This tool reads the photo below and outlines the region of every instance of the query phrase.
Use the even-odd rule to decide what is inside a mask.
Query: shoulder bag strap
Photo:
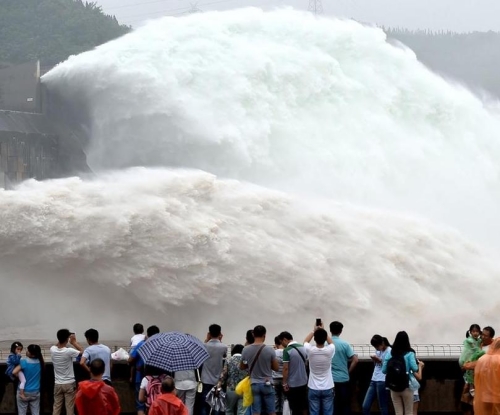
[[[299,347],[295,347],[295,345],[290,345],[290,347],[294,349],[298,352],[304,363],[306,363],[306,359],[305,358],[301,352],[298,348]]]
[[[263,344],[257,353],[256,356],[249,369],[249,375],[251,375],[253,369],[261,353],[265,346],[265,344]]]

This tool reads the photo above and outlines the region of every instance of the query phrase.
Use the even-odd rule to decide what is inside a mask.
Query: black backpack
[[[395,392],[401,392],[409,387],[409,376],[406,368],[406,364],[405,359],[403,355],[397,355],[391,357],[387,363],[386,378],[385,383],[386,387]]]

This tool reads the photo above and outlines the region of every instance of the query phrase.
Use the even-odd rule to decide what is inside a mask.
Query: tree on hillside
[[[43,64],[53,64],[64,60],[71,55],[81,53],[122,35],[131,30],[128,26],[120,25],[114,16],[105,15],[100,7],[94,2],[85,2],[81,0],[1,0],[0,5],[0,62],[14,64],[40,59]]]

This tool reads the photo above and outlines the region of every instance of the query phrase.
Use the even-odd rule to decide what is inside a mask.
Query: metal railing
[[[422,358],[458,358],[460,356],[463,346],[460,344],[417,344],[412,346],[416,353],[417,357]],[[356,354],[361,358],[369,358],[369,356],[374,354],[374,348],[369,344],[351,344]],[[49,345],[42,347],[42,354],[47,362],[51,360],[50,349]],[[0,351],[0,362],[5,362],[10,352],[4,349]],[[114,352],[121,348],[129,351],[130,346],[126,345],[114,345],[109,348]],[[229,353],[231,348],[229,345],[228,349]]]
[[[52,346],[41,346],[42,356],[43,356],[45,361],[51,361],[51,357],[50,348]],[[0,349],[0,362],[6,362],[7,358],[10,353],[10,350],[6,349]],[[109,346],[111,350],[112,353],[117,351],[118,349],[122,348],[126,350],[128,352],[131,346],[127,345],[112,345],[114,346]],[[25,356],[25,353],[26,349],[24,349],[23,352],[23,356]],[[82,347],[84,347],[85,348],[86,347],[82,345]]]
[[[458,358],[460,356],[463,346],[460,344],[417,344],[412,346],[416,353],[417,357],[434,357],[436,358],[445,357],[447,358],[454,357]],[[360,357],[368,357],[374,354],[374,349],[371,345],[367,344],[353,344],[352,346],[356,354]]]

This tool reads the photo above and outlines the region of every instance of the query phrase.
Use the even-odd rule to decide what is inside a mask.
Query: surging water
[[[46,76],[44,82],[68,101],[81,100],[80,108],[88,108],[92,140],[88,149],[91,166],[96,169],[122,168],[135,165],[190,167],[287,191],[312,194],[357,204],[415,213],[459,228],[480,241],[499,246],[500,223],[496,218],[499,204],[500,117],[486,110],[482,102],[464,89],[448,84],[418,63],[413,52],[388,45],[381,30],[364,27],[355,22],[316,18],[309,14],[286,10],[266,13],[255,8],[228,12],[199,14],[183,18],[163,18],[114,42],[68,60]]]
[[[234,341],[251,325],[263,320],[270,328],[291,327],[300,337],[310,329],[311,316],[322,315],[325,321],[338,317],[365,336],[370,332],[404,327],[423,338],[450,329],[450,317],[463,322],[478,314],[478,305],[483,303],[485,283],[492,291],[500,287],[496,269],[469,243],[454,232],[381,212],[354,209],[329,203],[314,209],[281,193],[230,180],[219,180],[205,172],[136,168],[131,170],[103,175],[98,180],[88,181],[73,178],[42,183],[27,182],[16,191],[1,193],[4,220],[0,223],[2,275],[13,272],[23,286],[29,281],[29,288],[18,289],[30,298],[32,285],[39,285],[37,300],[20,309],[23,314],[33,309],[44,310],[59,323],[66,320],[71,327],[83,324],[106,325],[107,332],[127,331],[135,315],[145,316],[166,328],[195,328],[201,336],[209,321],[222,321]],[[152,318],[151,306],[166,311],[166,316]],[[485,316],[493,315],[496,310],[482,307]],[[35,314],[25,320],[34,324]],[[60,315],[62,307],[70,312]]]
[[[17,276],[20,287],[43,285],[37,301],[45,303],[52,290],[57,299],[48,311],[25,318],[27,325],[56,326],[43,317],[61,314],[69,304],[80,307],[87,321],[75,319],[74,325],[91,324],[96,315],[107,332],[127,329],[140,315],[147,325],[157,309],[167,312],[162,328],[179,328],[202,334],[210,322],[220,321],[237,342],[247,328],[263,321],[271,330],[290,329],[300,338],[316,317],[343,320],[351,341],[367,341],[375,331],[391,336],[396,329],[407,328],[419,341],[457,341],[471,320],[492,324],[496,311],[484,297],[484,286],[493,292],[498,284],[498,268],[489,258],[490,245],[498,247],[498,174],[500,118],[466,90],[447,83],[418,64],[412,52],[388,45],[382,32],[353,22],[322,19],[288,9],[267,13],[254,9],[160,19],[122,38],[62,63],[42,79],[51,91],[89,113],[89,163],[99,173],[93,180],[68,179],[39,183],[28,182],[15,192],[0,193],[3,220],[0,226],[1,277]],[[122,169],[136,165],[151,167],[106,173],[105,169]],[[411,212],[424,219],[403,218]],[[468,243],[461,232],[477,242]]]

